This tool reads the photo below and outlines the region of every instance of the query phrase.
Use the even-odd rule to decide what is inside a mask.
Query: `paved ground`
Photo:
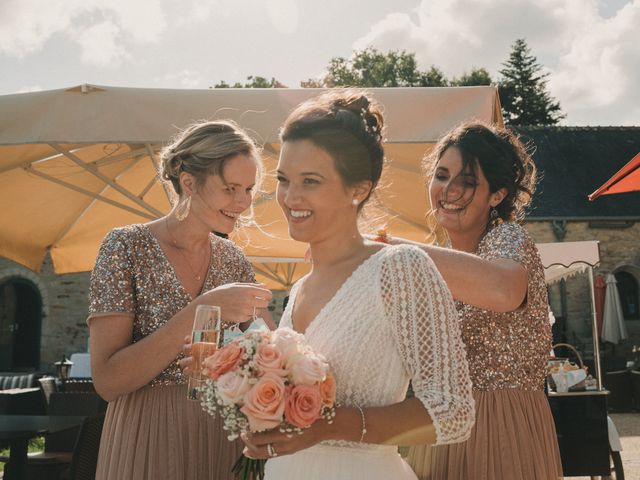
[[[625,480],[640,480],[640,413],[626,413],[624,414],[610,414],[620,434],[623,451],[621,453],[625,476]],[[570,477],[573,479],[588,479],[588,477]]]

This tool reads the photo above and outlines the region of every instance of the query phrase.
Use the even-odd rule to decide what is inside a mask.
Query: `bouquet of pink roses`
[[[275,331],[248,332],[217,351],[205,360],[203,373],[209,378],[202,390],[201,401],[204,410],[213,415],[218,415],[222,417],[229,440],[235,440],[242,432],[259,432],[275,428],[286,434],[301,433],[321,417],[331,421],[335,414],[336,384],[327,362],[322,356],[314,352],[305,342],[304,336],[288,328],[281,328]],[[233,471],[240,479],[262,479],[264,474],[264,461],[249,459],[243,456],[238,460]]]

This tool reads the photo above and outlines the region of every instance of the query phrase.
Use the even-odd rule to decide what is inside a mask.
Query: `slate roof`
[[[591,203],[586,196],[593,192],[605,182],[640,151],[640,127],[513,127],[515,131],[520,134],[522,140],[530,142],[535,149],[534,158],[542,177],[539,183],[527,219],[532,220],[555,219],[640,219],[640,192],[602,196]]]

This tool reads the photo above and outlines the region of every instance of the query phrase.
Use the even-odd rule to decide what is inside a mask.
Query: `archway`
[[[19,277],[11,277],[0,280],[0,371],[14,371],[37,370],[40,364],[40,347],[42,312],[42,300],[40,292],[36,285],[27,279]]]

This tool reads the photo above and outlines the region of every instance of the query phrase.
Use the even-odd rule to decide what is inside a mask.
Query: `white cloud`
[[[391,14],[372,26],[369,32],[352,45],[356,51],[371,45],[382,50],[394,49],[415,52],[422,69],[435,64],[449,76],[458,76],[474,67],[486,67],[496,77],[502,63],[507,59],[511,45],[516,38],[525,38],[534,54],[550,73],[549,89],[560,101],[563,109],[568,115],[565,124],[603,123],[618,124],[640,123],[640,103],[640,42],[636,41],[640,16],[640,0],[632,0],[607,19],[599,12],[600,2],[596,0],[424,0],[413,12]]]
[[[100,67],[116,67],[129,57],[120,40],[121,32],[119,27],[111,21],[105,21],[86,28],[79,29],[72,34],[72,38],[81,46],[81,58],[83,63]]]
[[[166,28],[167,24],[161,0],[148,0],[137,2],[126,0],[49,0],[45,2],[37,0],[4,0],[0,9],[0,54],[20,58],[43,49],[54,35],[60,35],[79,44],[82,52],[82,61],[91,65],[112,66],[117,65],[127,56],[126,52],[131,45],[157,42]]]
[[[294,0],[266,0],[267,14],[270,21],[279,32],[285,34],[293,34],[297,29],[299,21],[298,9]]]

